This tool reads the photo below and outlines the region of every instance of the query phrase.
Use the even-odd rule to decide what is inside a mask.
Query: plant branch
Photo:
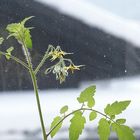
[[[50,55],[48,55],[50,50],[52,46],[48,46],[48,48],[43,57],[39,64],[36,68],[34,72],[35,74],[36,75],[45,62],[46,60],[49,56]]]
[[[11,59],[15,61],[23,66],[28,69],[29,69],[28,65],[18,58],[14,56],[8,54],[4,52],[0,51],[0,54],[5,56],[9,55]]]
[[[115,123],[117,123],[105,114],[102,113],[102,112],[89,108],[82,108],[75,110],[68,114],[63,117],[51,130],[47,133],[47,138],[55,128],[68,117],[73,114],[79,111],[93,111],[107,118],[113,122]]]

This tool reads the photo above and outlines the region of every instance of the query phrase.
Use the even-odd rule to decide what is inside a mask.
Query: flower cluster
[[[75,70],[80,70],[80,67],[84,66],[82,65],[77,66],[70,60],[72,59],[65,59],[64,56],[69,54],[73,54],[71,53],[67,53],[61,50],[60,46],[57,46],[55,49],[52,45],[52,47],[49,53],[48,54],[50,58],[51,61],[58,60],[58,62],[54,65],[49,68],[46,69],[45,74],[47,74],[51,72],[56,75],[56,80],[59,80],[61,84],[62,83],[66,80],[67,75],[68,77],[68,73],[70,70],[73,74]],[[68,67],[66,64],[66,60],[68,64],[69,63]]]

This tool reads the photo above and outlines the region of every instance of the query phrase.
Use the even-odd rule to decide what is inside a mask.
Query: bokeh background
[[[86,65],[81,70],[68,77],[65,83],[60,85],[56,80],[54,75],[44,75],[45,70],[49,64],[48,62],[41,70],[38,76],[38,81],[45,122],[48,130],[53,117],[59,114],[59,108],[66,104],[71,106],[71,110],[79,106],[78,105],[76,98],[83,89],[89,85],[95,84],[97,86],[96,99],[96,108],[102,111],[104,106],[108,103],[118,100],[132,99],[132,102],[128,110],[123,113],[122,116],[127,118],[127,124],[134,128],[138,140],[140,139],[140,125],[139,121],[140,115],[140,108],[139,104],[140,100],[140,28],[140,0],[118,0],[116,1],[108,0],[30,0],[0,0],[0,35],[6,38],[7,34],[5,30],[7,24],[21,21],[23,18],[30,16],[36,16],[28,22],[26,26],[31,26],[35,27],[32,31],[33,49],[30,51],[32,58],[34,68],[40,61],[49,44],[56,46],[60,46],[64,51],[75,53],[70,57],[76,65],[82,64]],[[0,140],[41,140],[40,124],[34,95],[31,80],[27,71],[13,61],[7,62],[5,58],[1,56],[0,63]],[[92,123],[87,123],[84,132],[80,138],[80,140],[98,139],[96,127],[98,122],[96,121]],[[21,59],[25,59],[20,46],[14,39],[8,39],[0,48],[0,49],[4,51],[10,46],[14,46],[15,49],[13,53],[15,55]],[[59,140],[68,140],[68,121],[66,121],[62,129],[54,139]],[[112,132],[111,139],[116,139],[116,135]]]

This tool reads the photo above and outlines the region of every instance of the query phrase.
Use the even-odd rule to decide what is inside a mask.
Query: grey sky
[[[88,1],[95,4],[108,10],[120,16],[127,18],[133,19],[140,20],[140,0],[86,0],[84,1]]]

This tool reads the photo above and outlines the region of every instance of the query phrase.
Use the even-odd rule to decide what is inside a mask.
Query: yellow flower
[[[52,61],[57,60],[55,59],[60,58],[68,54],[73,54],[71,53],[67,53],[61,50],[60,46],[57,46],[57,47],[53,49],[49,52],[49,56],[52,57],[51,60]]]
[[[70,70],[73,74],[75,70],[80,70],[80,66],[81,67],[85,65],[81,65],[77,66],[73,64],[71,64],[67,67],[64,68],[68,70]]]
[[[62,51],[60,51],[55,50],[51,52],[50,51],[49,56],[53,57],[51,59],[51,61],[57,60],[55,59],[60,58],[67,54],[67,53],[61,50]]]

